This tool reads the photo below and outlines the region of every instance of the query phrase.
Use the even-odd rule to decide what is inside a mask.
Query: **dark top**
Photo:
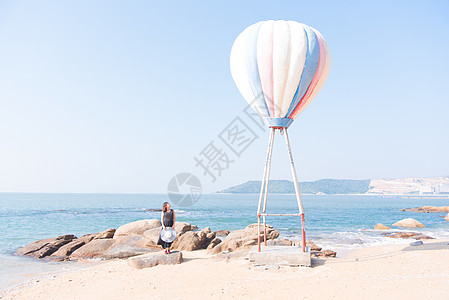
[[[173,225],[173,209],[169,209],[171,210],[169,211],[164,212],[163,222],[165,227],[172,227]]]

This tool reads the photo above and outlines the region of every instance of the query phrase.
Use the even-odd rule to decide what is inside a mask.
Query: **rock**
[[[197,233],[192,231],[189,231],[185,233],[178,236],[175,240],[172,245],[172,249],[188,251],[192,251],[194,250],[201,249],[202,245],[203,245],[203,241],[200,240]]]
[[[223,241],[209,251],[213,254],[217,254],[223,251],[234,251],[239,248],[244,248],[249,247],[257,243],[258,238],[257,227],[257,223],[246,226],[246,228],[232,231],[228,234],[224,241]],[[267,240],[275,239],[279,236],[279,232],[272,227],[271,225],[267,225]],[[263,233],[263,226],[261,226],[261,233]],[[261,241],[263,241],[263,237],[261,237]]]
[[[212,240],[211,241],[207,247],[208,251],[209,250],[213,248],[217,245],[222,242],[220,238],[217,237]]]
[[[161,247],[157,245],[157,242],[159,238],[161,230],[162,230],[162,226],[160,227],[153,228],[148,230],[143,233],[143,237],[145,237],[148,241],[147,246],[152,247]]]
[[[67,260],[68,258],[74,251],[88,243],[95,238],[98,234],[89,234],[83,236],[78,239],[75,239],[68,243],[60,247],[57,251],[50,255],[51,260],[52,259],[59,260]]]
[[[43,258],[52,254],[58,250],[62,246],[69,243],[76,238],[74,235],[63,235],[55,238],[51,238],[39,240],[31,243],[21,248],[16,251],[15,255],[19,255],[24,256],[22,255],[31,256],[37,258]]]
[[[311,252],[311,256],[317,258],[321,258],[336,257],[337,252],[330,250],[322,250],[324,251],[319,251]]]
[[[93,240],[87,244],[79,248],[73,252],[70,256],[70,258],[76,259],[89,258],[102,258],[106,252],[116,241],[115,239],[96,239],[98,240]]]
[[[193,231],[189,231],[178,235],[172,245],[172,249],[187,251],[199,250],[200,249],[206,249],[211,241],[215,239],[215,232],[211,232],[210,228],[208,226],[202,230],[198,232]]]
[[[434,239],[431,237],[427,236],[420,233],[410,232],[394,232],[392,233],[383,233],[382,235],[387,237],[394,238],[399,238],[408,239],[412,238],[417,240],[428,239]]]
[[[374,227],[375,230],[387,230],[391,229],[390,227],[386,226],[385,225],[381,223],[377,223]]]
[[[149,240],[145,237],[141,235],[135,234],[131,234],[127,236],[122,236],[115,239],[115,243],[108,248],[101,257],[108,259],[117,258],[126,258],[147,253],[153,251],[157,251],[156,249],[148,247]]]
[[[268,240],[267,242],[267,246],[292,246],[293,244],[294,243],[290,240],[284,238],[280,239],[277,238],[277,239]]]
[[[405,209],[405,211],[418,212],[424,213],[443,212],[448,212],[449,214],[449,206],[443,206],[439,207],[433,206],[424,206],[422,207],[409,208]]]
[[[175,222],[175,230],[177,234],[181,234],[186,232],[192,230],[192,225],[190,223],[184,222]]]
[[[216,236],[226,236],[231,232],[228,230],[217,230],[219,231],[215,231]]]
[[[142,255],[128,259],[128,265],[135,268],[139,269],[153,267],[157,265],[164,264],[164,265],[171,264],[180,264],[183,260],[181,251],[174,251],[169,254],[157,253],[153,253]]]
[[[114,235],[117,229],[111,228],[97,234],[94,238],[95,239],[106,239],[113,238]]]
[[[137,234],[141,235],[142,234],[146,231],[153,228],[162,226],[160,220],[156,219],[146,219],[144,220],[140,220],[126,224],[121,226],[116,230],[113,238],[115,239],[121,236],[125,236],[131,234]]]
[[[198,230],[199,228],[195,225],[191,225],[191,230]]]
[[[445,217],[444,219],[445,221],[449,221],[449,212]]]
[[[419,241],[417,241],[410,243],[410,246],[418,246],[423,245],[423,243],[420,239]]]
[[[146,209],[143,211],[148,212],[162,212],[162,209]]]
[[[306,246],[310,247],[310,250],[313,251],[321,251],[322,249],[323,248],[318,246],[311,241],[306,241]],[[294,245],[298,247],[302,247],[302,241],[296,241],[295,240]]]
[[[401,227],[416,228],[420,228],[425,227],[423,224],[416,220],[412,218],[406,218],[408,219],[404,219],[393,224],[391,225],[394,226]]]

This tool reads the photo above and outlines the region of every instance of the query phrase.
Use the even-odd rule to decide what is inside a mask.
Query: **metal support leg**
[[[287,128],[284,129],[285,133],[285,139],[287,146],[288,153],[290,162],[291,170],[294,182],[295,191],[301,218],[302,240],[302,244],[303,252],[305,252],[306,243],[305,228],[304,212],[303,203],[301,197],[297,175],[294,164],[289,140],[288,135]]]
[[[275,128],[271,128],[273,133],[273,138],[271,139],[271,143],[269,147],[268,163],[266,175],[266,182],[264,198],[263,207],[263,215],[264,235],[264,244],[266,247],[267,243],[267,236],[266,215],[266,211],[267,201],[268,191],[269,181],[271,166],[271,162],[273,149],[275,133]]]
[[[264,199],[265,190],[268,192],[268,191],[269,190],[264,187],[268,187],[267,176],[267,171],[269,167],[271,160],[272,147],[274,138],[275,129],[271,128],[270,136],[267,150],[267,154],[262,181],[260,194],[259,199],[257,215],[258,217],[258,233],[257,231],[258,239],[258,252],[262,251],[261,250],[260,239],[260,218],[261,214],[260,213],[261,209],[262,199]]]

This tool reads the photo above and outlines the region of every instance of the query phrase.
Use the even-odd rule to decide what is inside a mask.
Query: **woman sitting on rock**
[[[161,216],[162,229],[161,233],[167,229],[168,228],[172,228],[174,231],[175,227],[175,214],[174,210],[169,207],[171,207],[169,203],[168,202],[164,202],[163,204]],[[160,233],[159,238],[157,244],[162,246],[165,250],[164,251],[165,255],[170,253],[170,249],[172,242],[167,242],[163,241]]]

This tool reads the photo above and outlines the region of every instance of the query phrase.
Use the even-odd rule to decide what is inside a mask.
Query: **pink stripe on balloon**
[[[260,40],[261,44],[258,44],[258,52],[257,59],[258,61],[259,75],[262,89],[267,105],[269,111],[271,116],[274,116],[273,77],[273,32],[274,22],[267,22],[267,28],[259,31],[258,43]]]
[[[325,45],[324,44],[322,35],[319,32],[312,28],[312,29],[315,33],[317,37],[319,45],[319,60],[317,70],[306,92],[299,103],[290,115],[290,119],[295,117],[295,113],[304,106],[308,104],[308,101],[320,78],[323,73],[326,61]]]

